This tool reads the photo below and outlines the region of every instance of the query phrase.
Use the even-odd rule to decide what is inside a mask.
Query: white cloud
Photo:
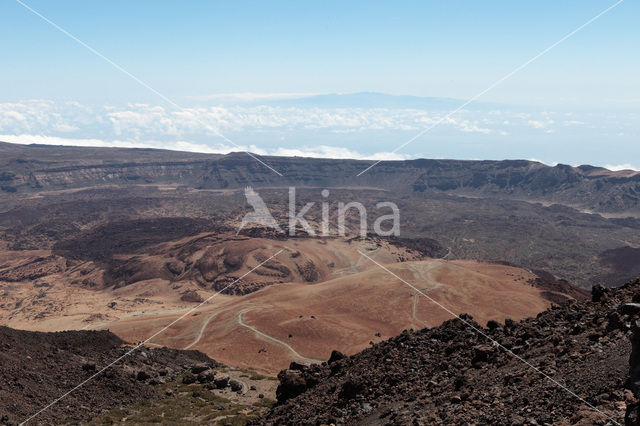
[[[209,105],[193,105],[181,110],[153,104],[134,103],[123,105],[96,105],[45,100],[30,100],[14,103],[0,103],[0,134],[6,135],[5,139],[22,143],[41,143],[98,146],[145,147],[202,152],[225,153],[243,149],[266,154],[311,156],[326,158],[344,158],[403,159],[408,157],[386,153],[428,128],[428,133],[404,152],[414,153],[420,143],[455,143],[481,140],[486,141],[485,135],[493,135],[503,143],[513,140],[514,147],[522,141],[543,137],[547,140],[587,139],[607,140],[607,132],[619,141],[632,138],[636,134],[639,115],[605,116],[592,113],[561,114],[542,111],[494,110],[462,110],[451,115],[439,110],[424,110],[413,108],[361,108],[297,107],[259,104],[260,99],[283,98],[309,94],[262,94],[242,93],[214,95],[246,99],[245,103]],[[487,145],[488,156],[507,155],[505,149]],[[551,153],[532,151],[531,155],[547,155]],[[551,117],[562,116],[557,123]],[[381,152],[372,152],[376,145]]]
[[[396,153],[386,152],[380,152],[369,155],[365,155],[353,150],[344,147],[326,146],[322,145],[315,148],[304,148],[298,149],[280,148],[267,152],[263,152],[264,154],[280,156],[295,156],[320,158],[343,159],[356,159],[379,160],[402,160],[411,158],[410,156]]]
[[[477,132],[478,133],[488,134],[491,133],[491,130],[487,128],[478,127],[477,122],[470,122],[469,120],[465,120],[460,123],[460,130],[464,132],[471,133]]]
[[[261,155],[283,156],[292,157],[292,156],[339,159],[400,160],[413,158],[409,155],[387,152],[379,152],[368,155],[343,147],[321,145],[313,148],[286,148],[282,147],[266,150],[253,145],[243,146],[233,146],[220,144],[213,147],[203,144],[194,143],[186,141],[165,142],[159,141],[135,141],[113,140],[108,141],[90,138],[80,139],[75,139],[51,136],[22,134],[18,135],[6,135],[0,134],[0,141],[21,144],[59,145],[68,146],[98,147],[135,148],[150,148],[214,154],[227,154],[231,152],[248,151]]]
[[[560,163],[556,162],[547,162],[534,158],[529,158],[528,161],[536,162],[552,167],[558,166],[557,165]]]
[[[612,171],[616,171],[629,170],[640,171],[640,168],[634,166],[628,163],[624,163],[626,164],[610,165],[605,165],[604,167]]]
[[[470,117],[474,113],[461,111],[454,117],[448,117],[439,112],[411,109],[369,108],[304,108],[261,105],[205,106],[189,107],[179,111],[169,110],[157,105],[135,104],[120,106],[107,105],[95,107],[74,102],[59,103],[35,100],[13,104],[0,104],[0,133],[13,134],[44,134],[67,137],[69,132],[78,138],[90,136],[105,139],[163,140],[169,137],[173,139],[192,139],[196,136],[209,136],[221,133],[279,130],[285,132],[322,130],[335,133],[352,133],[383,130],[388,131],[417,132],[438,123],[439,130],[486,134],[492,132],[493,119]]]
[[[68,138],[53,136],[26,134],[15,135],[5,134],[0,134],[0,141],[19,144],[30,144],[53,145],[95,147],[138,148],[150,148],[207,153],[216,153],[225,154],[234,151],[239,151],[237,147],[220,146],[213,148],[203,144],[197,144],[185,141],[177,141],[169,143],[158,141],[139,141],[109,140],[109,141],[92,138]]]

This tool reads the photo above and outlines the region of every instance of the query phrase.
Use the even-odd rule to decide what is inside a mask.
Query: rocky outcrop
[[[278,404],[259,424],[536,424],[602,424],[622,423],[637,424],[640,383],[640,314],[640,279],[616,289],[594,288],[592,301],[571,301],[519,322],[508,320],[503,324],[493,321],[485,328],[466,315],[448,321],[438,327],[416,331],[406,331],[396,337],[374,345],[355,355],[344,358],[334,353],[329,362],[310,366],[293,365],[279,374]]]
[[[627,387],[632,391],[635,398],[640,398],[640,319],[634,321],[632,327],[632,333],[630,338],[632,347],[629,362],[629,377],[627,381]],[[625,423],[628,425],[640,426],[640,403],[635,402],[627,407],[625,418]]]
[[[82,387],[67,395],[61,403],[53,405],[43,412],[34,420],[35,424],[51,424],[62,420],[70,422],[88,420],[108,409],[130,405],[159,398],[163,397],[157,385],[165,382],[178,380],[186,371],[189,376],[192,366],[206,365],[206,369],[222,366],[200,352],[169,349],[150,349],[143,347],[127,355],[131,347],[109,331],[71,331],[52,333],[28,332],[0,326],[0,419],[2,424],[18,424],[85,380],[90,379]],[[119,362],[110,364],[121,357]]]
[[[180,298],[181,301],[196,303],[200,303],[203,302],[203,299],[197,291],[193,290],[188,290],[183,293]]]

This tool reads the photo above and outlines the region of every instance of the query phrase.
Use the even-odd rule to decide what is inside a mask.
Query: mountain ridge
[[[565,165],[548,166],[538,162],[526,160],[451,160],[423,159],[382,162],[358,177],[372,162],[364,160],[341,160],[294,157],[258,157],[283,175],[278,175],[246,154],[234,153],[223,155],[157,150],[129,150],[121,148],[91,148],[44,146],[23,146],[1,143],[0,150],[5,159],[0,164],[4,170],[0,178],[2,191],[9,196],[44,190],[57,190],[116,184],[179,184],[185,188],[208,189],[227,189],[248,186],[264,186],[371,187],[409,194],[436,192],[456,195],[511,199],[564,205],[585,211],[613,215],[640,217],[640,172],[628,171],[611,171],[604,168],[584,165],[576,167]],[[131,158],[132,153],[138,157],[137,161]]]

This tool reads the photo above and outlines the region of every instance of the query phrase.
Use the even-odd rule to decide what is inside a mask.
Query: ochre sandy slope
[[[294,283],[269,287],[243,297],[216,296],[195,315],[191,314],[154,339],[155,344],[199,349],[221,362],[275,373],[293,360],[306,363],[326,359],[334,348],[350,354],[365,348],[369,343],[395,336],[404,329],[438,325],[452,316],[446,310],[416,292],[382,269],[377,268],[312,285]],[[508,317],[516,319],[534,315],[548,307],[550,303],[541,297],[540,291],[526,283],[532,276],[522,269],[471,262],[450,262],[442,260],[427,260],[388,265],[389,269],[454,313],[471,313],[478,322],[485,323],[490,319],[503,320]],[[148,315],[109,323],[110,330],[128,340],[143,340],[178,317],[179,312],[167,315]]]
[[[185,264],[207,261],[210,269],[200,268],[230,282],[250,271],[271,255],[282,250],[265,271],[256,270],[240,280],[238,287],[259,289],[247,294],[217,294],[219,281],[201,282],[192,278],[189,272],[166,279],[156,277],[142,280],[117,288],[100,286],[89,288],[68,282],[79,277],[98,276],[100,270],[90,261],[74,265],[48,252],[5,252],[2,259],[5,275],[41,272],[45,275],[35,279],[0,283],[3,299],[0,313],[3,324],[16,328],[46,331],[69,329],[109,329],[128,341],[144,340],[182,316],[181,320],[152,340],[155,345],[199,349],[220,362],[275,373],[293,360],[306,363],[327,359],[332,349],[352,354],[375,342],[397,335],[404,329],[436,326],[452,316],[444,307],[456,314],[469,313],[480,323],[535,315],[551,304],[529,283],[535,276],[524,270],[503,265],[435,259],[411,260],[421,257],[412,251],[376,241],[299,239],[280,240],[230,237],[225,244],[220,237],[181,239],[156,246],[145,255],[124,256],[140,265],[163,264],[172,253],[184,253]],[[374,259],[442,305],[438,306],[366,258]],[[314,280],[306,280],[299,265],[313,265]],[[291,272],[274,282],[271,274],[285,268]],[[194,312],[190,312],[198,301],[212,299]],[[235,269],[226,271],[221,267],[232,262]]]

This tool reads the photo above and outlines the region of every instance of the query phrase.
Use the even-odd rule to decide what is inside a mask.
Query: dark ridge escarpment
[[[537,162],[521,160],[486,161],[438,160],[426,159],[382,162],[360,176],[356,176],[372,163],[365,161],[305,158],[297,157],[263,157],[264,161],[282,174],[278,175],[244,153],[232,153],[225,156],[160,150],[130,150],[114,148],[89,148],[23,145],[0,143],[2,192],[9,196],[44,190],[54,190],[96,186],[120,185],[179,184],[186,187],[201,189],[219,189],[268,186],[373,187],[406,194],[416,193],[449,192],[454,194],[551,202],[599,212],[619,213],[630,212],[637,216],[640,199],[640,173],[627,171],[615,172],[592,166],[573,167],[562,164],[552,167]]]

